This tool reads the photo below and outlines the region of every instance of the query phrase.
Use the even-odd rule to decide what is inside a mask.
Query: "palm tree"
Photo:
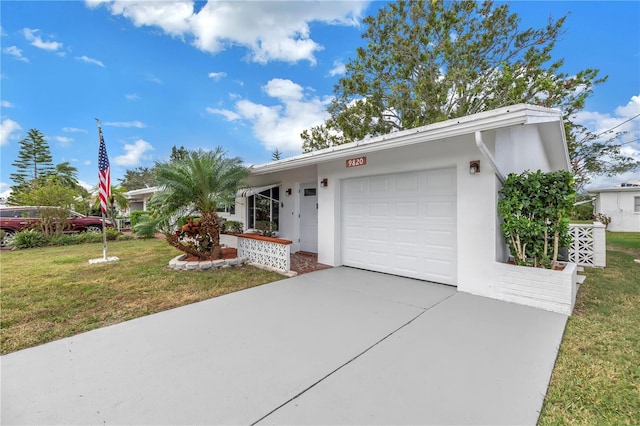
[[[156,164],[156,182],[163,189],[152,196],[150,204],[157,215],[165,225],[164,233],[170,245],[201,258],[220,258],[222,254],[220,243],[220,227],[219,218],[216,211],[219,204],[232,202],[238,189],[248,174],[248,169],[243,166],[240,158],[227,158],[222,149],[219,147],[212,151],[197,150],[187,152],[184,156],[165,163]],[[182,243],[174,231],[177,218],[196,214],[200,216],[199,225],[211,242],[210,246],[198,250]]]
[[[55,170],[53,174],[53,179],[57,180],[61,185],[75,189],[79,187],[78,178],[77,180],[78,169],[74,166],[73,166],[68,162],[63,162],[55,165]]]

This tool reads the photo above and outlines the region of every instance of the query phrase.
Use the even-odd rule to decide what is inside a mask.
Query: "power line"
[[[598,137],[615,129],[632,120],[636,118],[640,117],[640,113],[636,115],[635,116],[628,119],[609,129],[604,131],[597,135],[595,136]]]

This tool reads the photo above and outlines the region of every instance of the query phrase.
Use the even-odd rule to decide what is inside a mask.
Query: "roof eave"
[[[288,170],[303,167],[346,157],[384,150],[391,147],[396,148],[415,144],[442,140],[453,137],[509,126],[559,121],[563,139],[564,135],[561,112],[558,110],[523,104],[511,106],[436,123],[417,128],[405,130],[360,141],[353,142],[303,154],[293,157],[251,167],[251,174],[258,175]]]

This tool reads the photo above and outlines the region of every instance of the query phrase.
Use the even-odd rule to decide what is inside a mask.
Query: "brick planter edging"
[[[245,257],[241,257],[230,259],[209,260],[201,261],[183,261],[188,256],[184,254],[172,259],[169,263],[169,268],[176,270],[182,270],[203,271],[213,269],[224,269],[234,267],[239,267],[245,265],[249,260]]]

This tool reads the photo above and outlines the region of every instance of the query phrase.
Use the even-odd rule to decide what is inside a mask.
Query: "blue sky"
[[[56,164],[67,160],[79,169],[79,178],[86,186],[96,186],[98,140],[95,118],[101,119],[115,185],[127,170],[167,159],[174,144],[189,149],[222,147],[232,156],[240,156],[248,165],[269,162],[276,147],[287,156],[301,153],[300,132],[327,119],[326,110],[334,85],[343,73],[343,66],[362,43],[362,17],[376,12],[383,2],[302,2],[205,2],[91,1],[1,1],[0,6],[1,42],[0,194],[7,190],[21,139],[34,127],[46,135]],[[523,26],[544,26],[549,16],[556,18],[570,12],[565,26],[566,32],[556,47],[555,56],[565,58],[564,72],[573,73],[585,68],[598,68],[610,80],[597,88],[578,119],[595,132],[609,129],[640,113],[640,1],[579,2],[511,1],[511,10],[521,15]],[[640,159],[640,117],[619,127],[629,132],[622,140],[626,152]],[[611,186],[627,180],[640,180],[640,170],[610,179],[595,177],[593,186]]]

